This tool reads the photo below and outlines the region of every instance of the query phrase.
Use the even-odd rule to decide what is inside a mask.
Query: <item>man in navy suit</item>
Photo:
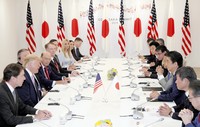
[[[56,75],[69,77],[69,74],[74,75],[74,76],[78,74],[80,74],[76,71],[70,71],[66,69],[68,68],[64,69],[62,68],[60,64],[59,60],[56,54],[56,49],[57,51],[56,44],[55,46],[54,41],[57,41],[53,39],[53,40],[46,44],[45,47],[46,51],[50,53],[51,55],[51,60],[49,66],[50,66],[52,70]]]
[[[39,80],[36,76],[40,67],[40,63],[41,61],[39,57],[33,54],[30,54],[26,56],[24,60],[23,65],[25,68],[24,73],[25,71],[25,78],[26,78],[24,82],[23,83],[22,87],[20,87],[16,88],[17,92],[18,92],[19,96],[24,103],[33,107],[41,100],[42,96],[43,96],[48,92],[43,89],[42,90],[42,86],[39,81]]]
[[[189,86],[189,96],[188,98],[191,103],[192,103],[193,107],[199,111],[200,111],[200,80],[196,80],[192,82],[191,82]],[[179,116],[182,120],[185,125],[185,127],[200,127],[200,113],[196,116],[194,121],[192,121],[193,117],[194,117],[194,113],[189,109],[184,109],[180,111]]]
[[[88,56],[82,55],[79,50],[79,48],[80,48],[83,41],[81,38],[77,37],[76,39],[75,37],[74,43],[74,47],[71,52],[72,52],[72,54],[75,60],[78,61],[82,59],[80,58],[88,58]]]
[[[178,90],[177,87],[176,82],[175,84],[176,79],[175,74],[177,69],[181,67],[182,67],[183,61],[182,55],[179,52],[175,51],[170,51],[170,52],[166,54],[166,58],[167,66],[168,71],[173,75],[173,79],[172,84],[169,89],[166,90],[162,92],[153,91],[150,95],[151,98],[158,99],[160,101],[174,101],[177,105],[181,103],[182,103],[183,99],[184,101],[186,97],[185,95],[185,91],[181,90]]]
[[[44,84],[45,89],[48,91],[55,85],[58,84],[66,84],[71,81],[70,80],[70,79],[64,76],[61,76],[54,73],[49,65],[49,64],[51,60],[51,54],[48,52],[43,52],[41,55],[42,62],[41,60],[41,66],[39,70],[39,77],[42,84]]]
[[[193,68],[191,67],[185,66],[187,67],[182,67],[177,70],[176,73],[177,81],[176,79],[177,88],[180,90],[182,90],[186,92],[186,96],[188,96],[189,88],[190,82],[191,82],[197,79],[197,76]],[[178,116],[180,111],[184,109],[188,109],[192,111],[194,114],[194,118],[198,115],[198,111],[193,107],[188,98],[188,97],[187,97],[182,103],[171,108],[166,104],[165,104],[162,106],[160,106],[159,111],[160,115],[165,116],[170,116],[174,119],[176,119],[180,120],[182,119]]]
[[[0,84],[0,127],[14,127],[19,124],[27,123],[31,123],[35,121],[36,120],[41,120],[48,119],[52,116],[50,112],[46,110],[38,110],[30,106],[24,104],[15,91],[16,86],[17,87],[21,87],[25,79],[24,74],[24,69],[21,65],[14,63],[15,64],[11,64],[7,65],[3,72],[3,80]],[[33,116],[27,116],[25,115],[30,114],[35,115]]]

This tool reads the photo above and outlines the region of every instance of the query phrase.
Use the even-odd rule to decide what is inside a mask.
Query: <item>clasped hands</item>
[[[33,117],[37,120],[46,120],[51,118],[52,116],[51,112],[50,112],[46,110],[39,110],[35,116]]]

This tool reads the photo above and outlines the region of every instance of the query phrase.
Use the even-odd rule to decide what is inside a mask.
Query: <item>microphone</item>
[[[75,99],[76,101],[80,101],[82,99],[87,100],[91,100],[93,98],[89,97],[82,96],[78,90],[72,87],[69,87],[74,90],[79,94],[75,95]]]
[[[86,73],[89,73],[87,75],[89,80],[90,79],[93,77],[93,76],[90,70],[86,68],[82,67],[80,68],[83,69],[87,71],[88,72],[83,72],[82,74],[85,74],[86,77]]]
[[[139,101],[140,100],[140,96],[135,94],[134,92],[140,88],[141,87],[137,88],[132,92],[131,97],[122,97],[119,99],[131,99],[133,101]]]
[[[137,77],[133,77],[131,81],[128,85],[123,85],[122,87],[130,86],[132,88],[136,88],[137,86],[137,84],[132,81]]]
[[[83,88],[88,88],[88,87],[93,85],[91,84],[89,84],[86,78],[87,77],[85,77],[82,75],[79,76],[86,82],[83,84]]]
[[[140,109],[138,108],[142,109],[140,108],[142,105],[146,105],[145,104],[153,101],[156,99],[152,99],[148,101],[141,104],[137,106],[133,112],[133,118],[137,120],[142,119],[144,116],[142,112],[138,110]]]
[[[67,121],[72,119],[73,118],[77,118],[84,119],[84,116],[80,115],[72,114],[72,112],[66,105],[56,102],[54,99],[50,98],[49,99],[50,101],[54,101],[53,102],[58,104],[66,108],[68,111],[65,115],[65,120]],[[74,116],[76,117],[73,117]]]
[[[135,94],[135,91],[139,89],[141,87],[137,88],[132,92],[131,96],[131,100],[134,101],[139,101],[140,100],[140,96]]]
[[[160,122],[164,120],[164,118],[161,118],[157,120],[144,126],[145,127],[151,126],[152,125],[158,122]]]
[[[137,84],[132,81],[137,77],[135,77],[131,80],[130,85],[131,88],[136,88],[137,86]]]
[[[69,87],[77,92],[77,95],[75,95],[75,99],[76,101],[80,101],[81,100],[81,96],[80,92],[76,89],[72,87],[69,86]]]
[[[129,71],[129,74],[126,76],[121,77],[123,78],[127,78],[131,79],[132,77],[135,78],[135,75],[131,74],[132,71]]]

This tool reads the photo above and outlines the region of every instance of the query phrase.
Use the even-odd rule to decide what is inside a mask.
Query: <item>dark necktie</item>
[[[44,67],[44,71],[47,79],[51,79],[50,78],[48,71],[48,67]]]
[[[200,124],[200,114],[198,114],[198,121]]]
[[[79,51],[78,47],[77,49],[76,47],[76,56],[79,57],[79,54],[78,56],[79,53],[78,54]]]
[[[58,67],[58,62],[54,56],[53,62],[58,72],[60,73],[59,66]]]
[[[40,99],[39,100],[40,96],[40,92],[39,94],[40,90],[39,92],[39,86],[37,85],[39,85],[34,76],[33,74],[31,78],[32,78],[33,85],[35,89],[37,97],[38,102]]]
[[[169,81],[169,78],[170,80],[171,75],[169,72],[167,76]]]
[[[16,94],[15,89],[12,93],[15,104],[16,102]]]

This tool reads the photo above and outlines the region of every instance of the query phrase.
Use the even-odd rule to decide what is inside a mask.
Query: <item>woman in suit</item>
[[[58,58],[62,68],[67,68],[69,70],[73,70],[75,69],[74,62],[75,64],[75,60],[71,58],[73,57],[71,53],[69,42],[67,39],[64,39],[62,42],[62,49],[60,53],[58,54]]]

